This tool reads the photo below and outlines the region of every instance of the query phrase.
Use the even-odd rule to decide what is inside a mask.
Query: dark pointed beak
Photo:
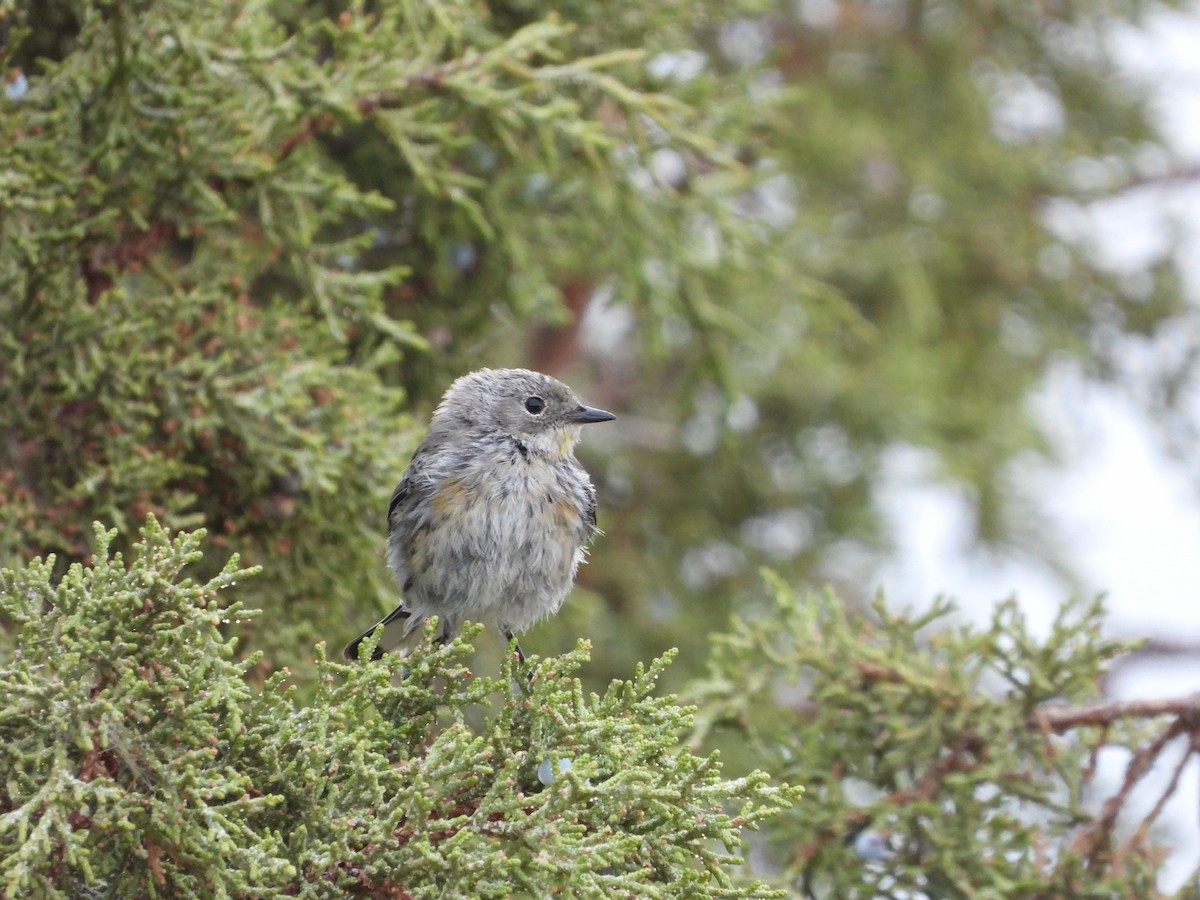
[[[617,416],[602,409],[580,406],[566,415],[566,419],[573,424],[585,424],[596,423],[614,420]]]

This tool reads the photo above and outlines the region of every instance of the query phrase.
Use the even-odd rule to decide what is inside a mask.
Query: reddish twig
[[[154,841],[147,837],[143,839],[143,845],[147,853],[147,861],[154,879],[158,885],[165,885],[167,880],[160,861],[162,854],[162,848]]]
[[[142,268],[160,249],[179,237],[177,223],[159,220],[146,228],[131,231],[109,245],[87,244],[87,253],[80,262],[80,271],[87,288],[88,302],[95,303],[103,293],[113,287],[114,273],[135,272]]]
[[[1191,735],[1189,747],[1155,805],[1114,857],[1114,865],[1135,849],[1174,793],[1188,760],[1200,751],[1200,695],[1188,698],[1102,702],[1078,706],[1054,705],[1041,707],[1029,719],[1029,726],[1039,731],[1048,744],[1050,735],[1063,733],[1079,727],[1097,727],[1102,738],[1090,753],[1087,778],[1093,776],[1100,745],[1106,742],[1111,726],[1119,721],[1134,719],[1149,720],[1169,715],[1172,719],[1154,740],[1137,750],[1126,768],[1123,782],[1115,794],[1106,800],[1099,814],[1076,840],[1074,848],[1094,863],[1108,846],[1118,818],[1134,789],[1151,769],[1166,747],[1179,736]],[[897,808],[936,797],[949,775],[973,770],[987,755],[987,748],[978,737],[967,737],[950,752],[940,757],[913,786],[890,794],[882,803]],[[854,810],[835,826],[825,827],[812,839],[797,850],[794,857],[805,869],[830,841],[856,833],[870,823],[871,814],[864,810]],[[864,677],[885,681],[889,675],[885,669],[864,665],[859,667]]]
[[[1153,808],[1142,820],[1129,838],[1121,846],[1114,855],[1114,865],[1118,866],[1135,848],[1143,844],[1150,828],[1160,815],[1170,798],[1174,795],[1183,772],[1193,755],[1200,751],[1200,733],[1193,733],[1186,749],[1175,767],[1170,779]]]
[[[1045,706],[1037,710],[1030,721],[1045,733],[1061,733],[1074,728],[1091,726],[1101,728],[1100,738],[1092,748],[1085,780],[1093,777],[1099,748],[1106,743],[1109,729],[1117,722],[1130,719],[1148,720],[1168,716],[1173,718],[1155,739],[1136,750],[1126,767],[1122,784],[1116,792],[1105,801],[1098,816],[1075,841],[1075,848],[1094,863],[1108,846],[1118,818],[1134,789],[1153,767],[1169,744],[1183,735],[1190,735],[1189,745],[1151,811],[1142,819],[1133,833],[1112,856],[1112,864],[1117,867],[1143,842],[1148,831],[1176,790],[1182,773],[1192,756],[1200,751],[1200,695],[1181,698],[1098,702],[1081,706]]]
[[[1114,187],[1111,194],[1119,194],[1149,188],[1172,188],[1182,185],[1187,185],[1200,181],[1200,166],[1186,166],[1161,173],[1133,177]]]
[[[1108,845],[1118,817],[1134,788],[1149,771],[1168,743],[1187,731],[1188,726],[1183,718],[1177,718],[1166,727],[1158,737],[1135,752],[1126,769],[1124,779],[1118,791],[1106,800],[1099,815],[1087,830],[1080,834],[1075,843],[1076,847],[1085,857],[1094,862]]]
[[[1037,727],[1058,733],[1080,726],[1099,726],[1110,725],[1121,719],[1148,719],[1168,715],[1200,723],[1200,694],[1191,697],[1172,699],[1118,701],[1102,702],[1080,706],[1054,705],[1040,707],[1033,715],[1032,722]]]
[[[898,808],[923,800],[928,800],[936,797],[947,777],[956,773],[968,771],[987,755],[985,744],[976,736],[967,736],[950,752],[940,757],[918,782],[911,787],[894,792],[886,798],[885,803]],[[868,813],[858,810],[849,814],[841,824],[841,829],[824,828],[815,838],[799,848],[794,855],[796,859],[807,865],[829,841],[840,835],[856,833],[868,824],[870,817]]]
[[[355,108],[360,115],[368,116],[382,109],[394,109],[403,106],[406,98],[406,88],[436,89],[444,83],[446,77],[456,66],[445,65],[436,67],[407,77],[402,82],[400,88],[380,92],[359,98],[355,103]],[[310,115],[303,118],[297,131],[282,140],[277,152],[278,161],[283,161],[302,145],[335,126],[338,120],[334,113],[325,113],[318,115]]]

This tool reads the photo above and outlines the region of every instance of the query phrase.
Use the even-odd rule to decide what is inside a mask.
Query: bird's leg
[[[514,682],[514,690],[529,694],[532,690],[532,684],[537,671],[531,666],[526,670],[524,680],[517,678]],[[519,666],[525,667],[526,658],[513,632],[509,629],[503,627],[502,634],[515,649]]]
[[[524,666],[526,658],[512,630],[507,628],[502,630],[502,633],[508,642],[514,645],[517,655],[519,663]]]

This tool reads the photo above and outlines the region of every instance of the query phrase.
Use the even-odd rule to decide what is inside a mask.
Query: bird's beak
[[[610,412],[600,409],[587,407],[581,405],[566,415],[567,421],[573,424],[583,424],[596,423],[614,420],[616,416]]]

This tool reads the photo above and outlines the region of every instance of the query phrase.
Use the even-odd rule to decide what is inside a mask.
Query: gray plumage
[[[374,658],[385,652],[408,653],[421,634],[422,620],[438,615],[442,641],[456,633],[465,620],[485,622],[510,638],[560,609],[596,529],[596,492],[573,452],[584,424],[615,419],[611,413],[583,406],[567,386],[544,374],[522,369],[481,370],[461,377],[451,385],[433,415],[428,431],[394,491],[388,514],[388,560],[401,590],[402,600],[395,610],[344,648],[344,657],[357,660],[359,644],[380,625],[385,627]]]

